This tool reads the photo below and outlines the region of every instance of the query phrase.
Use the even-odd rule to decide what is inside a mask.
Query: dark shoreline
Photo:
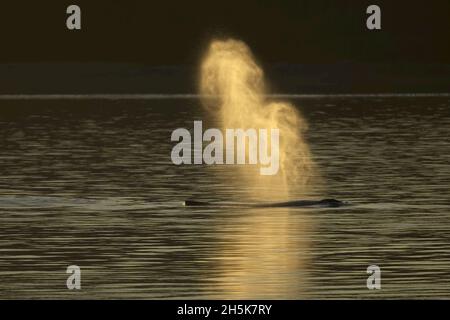
[[[0,64],[0,94],[112,94],[191,94],[197,92],[197,69],[193,66],[155,66],[130,64],[82,63],[27,63],[23,64]],[[425,65],[393,64],[368,64],[342,63],[340,64],[303,65],[287,65],[263,66],[266,73],[266,80],[269,85],[269,92],[274,93],[315,94],[351,94],[410,93],[448,93],[450,86],[450,65],[430,64]]]

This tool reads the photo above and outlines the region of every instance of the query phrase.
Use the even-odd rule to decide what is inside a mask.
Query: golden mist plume
[[[255,129],[265,129],[269,130],[278,128],[280,133],[279,154],[280,167],[278,173],[273,176],[261,176],[256,169],[253,174],[240,177],[240,183],[246,183],[247,188],[256,190],[261,184],[271,186],[271,190],[266,193],[261,193],[257,196],[266,199],[276,199],[289,198],[292,190],[296,190],[295,195],[304,194],[305,189],[315,174],[315,166],[312,160],[310,151],[303,135],[307,128],[307,124],[295,107],[289,103],[280,101],[276,102],[268,100],[263,70],[258,66],[248,46],[241,41],[229,39],[212,41],[201,64],[200,89],[203,104],[208,111],[217,115],[224,129],[230,128]],[[247,165],[239,170],[251,170]]]

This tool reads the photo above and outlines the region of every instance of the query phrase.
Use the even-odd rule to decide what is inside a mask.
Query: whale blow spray
[[[247,45],[241,41],[229,39],[227,40],[216,40],[211,43],[201,64],[200,87],[202,102],[206,109],[218,117],[224,128],[258,129],[279,129],[279,172],[274,176],[262,176],[257,173],[253,174],[240,174],[239,182],[247,184],[247,188],[257,190],[261,185],[270,186],[271,191],[266,194],[259,192],[258,197],[283,198],[288,198],[292,190],[304,192],[306,187],[315,175],[315,166],[312,160],[310,150],[303,136],[308,125],[294,106],[285,102],[275,102],[268,99],[266,93],[263,70],[259,67]],[[240,170],[250,170],[247,165]],[[268,143],[270,151],[270,141]]]

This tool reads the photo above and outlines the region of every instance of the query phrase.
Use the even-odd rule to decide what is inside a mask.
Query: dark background
[[[392,91],[391,87],[403,91],[445,91],[448,86],[450,55],[450,0],[410,1],[307,0],[175,1],[92,0],[60,1],[36,0],[30,1],[1,2],[0,11],[0,92],[48,91],[60,87],[61,92],[73,91],[82,87],[84,82],[93,81],[89,71],[103,74],[108,67],[113,73],[109,78],[125,78],[124,72],[134,75],[156,66],[173,66],[196,67],[205,48],[212,38],[232,36],[244,40],[252,49],[260,63],[268,70],[273,66],[305,66],[299,72],[305,76],[304,83],[325,82],[314,77],[321,72],[328,74],[329,91],[354,91],[355,87],[362,86],[358,91]],[[82,31],[71,31],[66,28],[66,7],[71,4],[80,5],[82,12]],[[366,29],[366,7],[371,4],[380,5],[382,12],[382,30],[372,31]],[[79,77],[86,80],[71,84],[70,90],[64,88],[59,73],[72,74],[72,80]],[[124,91],[142,91],[137,83],[128,83],[121,86]],[[46,83],[54,83],[51,88],[39,89],[44,84],[36,84],[43,76],[48,77]],[[374,84],[366,88],[358,83],[367,76]],[[302,85],[287,89],[316,91],[314,83],[311,89]],[[113,90],[104,84],[93,91]],[[194,89],[183,86],[172,91],[190,91]],[[395,79],[394,83],[386,87],[386,79]],[[159,87],[150,87],[148,91],[162,91]],[[284,69],[277,73],[286,73]],[[398,81],[403,81],[399,88]]]
[[[61,1],[37,0],[33,1],[2,1],[0,9],[0,34],[2,41],[0,56],[1,62],[44,61],[99,61],[142,62],[153,65],[168,64],[188,64],[194,62],[199,52],[209,39],[215,36],[234,36],[247,42],[261,59],[268,62],[297,63],[318,63],[348,60],[355,61],[388,61],[433,62],[450,63],[450,1],[431,0],[427,1],[290,0],[182,1],[91,0]],[[66,7],[70,4],[78,4],[82,10],[82,31],[68,31],[65,25]],[[382,31],[370,31],[366,29],[366,7],[371,4],[378,4],[382,10]]]

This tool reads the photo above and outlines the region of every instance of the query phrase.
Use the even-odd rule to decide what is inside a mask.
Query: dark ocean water
[[[307,139],[326,186],[326,190],[311,191],[310,197],[332,197],[353,203],[347,208],[309,209],[189,208],[181,205],[188,198],[216,200],[245,197],[232,167],[176,166],[171,163],[170,153],[174,143],[170,141],[171,131],[179,127],[192,128],[193,121],[206,118],[196,99],[102,100],[46,100],[0,101],[0,298],[286,298],[450,298],[450,97],[323,98],[293,100],[309,123]],[[69,291],[66,286],[66,267],[77,264],[81,269],[81,291]],[[367,267],[373,263],[381,268],[382,290],[367,290]]]

